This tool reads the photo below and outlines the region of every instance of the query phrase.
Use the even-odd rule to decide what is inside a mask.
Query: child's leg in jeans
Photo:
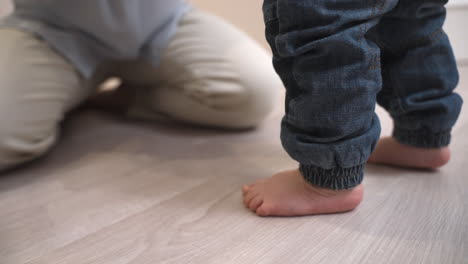
[[[394,120],[395,129],[392,137],[381,140],[369,162],[383,163],[393,165],[421,168],[437,168],[447,163],[450,157],[450,152],[448,146],[450,139],[450,132],[460,112],[462,101],[459,95],[452,92],[458,83],[458,75],[456,64],[448,38],[442,29],[446,13],[444,6],[447,0],[400,0],[396,8],[384,16],[370,36],[381,44],[382,54],[383,89],[378,96],[378,102],[390,112]]]
[[[287,89],[286,114],[282,123],[282,143],[291,156],[300,163],[300,169],[281,173],[248,186],[244,186],[244,203],[260,215],[278,215],[287,216],[342,212],[354,209],[361,201],[363,194],[361,185],[365,163],[373,150],[380,134],[380,126],[375,111],[376,97],[382,86],[380,66],[380,49],[376,44],[365,37],[366,32],[378,23],[381,16],[395,7],[397,0],[377,1],[369,1],[321,0],[317,1],[267,0],[264,5],[264,10],[267,29],[267,37],[274,54],[274,64]]]

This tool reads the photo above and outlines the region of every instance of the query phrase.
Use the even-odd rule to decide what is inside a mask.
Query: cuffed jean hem
[[[350,189],[355,187],[362,183],[363,180],[365,164],[362,164],[354,167],[348,168],[342,168],[324,169],[314,166],[301,164],[299,169],[303,176],[306,181],[311,184],[323,188],[338,190]]]
[[[422,148],[441,148],[449,145],[451,140],[451,130],[440,132],[435,133],[425,130],[414,131],[395,128],[393,133],[393,137],[399,142],[403,144],[409,145]]]

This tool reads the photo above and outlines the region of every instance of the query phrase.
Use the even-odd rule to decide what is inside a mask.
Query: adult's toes
[[[260,195],[259,195],[255,197],[250,201],[248,206],[251,210],[256,211],[258,207],[260,207],[263,202],[263,197]]]

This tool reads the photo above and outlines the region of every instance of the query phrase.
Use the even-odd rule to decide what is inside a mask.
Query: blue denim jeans
[[[281,137],[283,145],[292,158],[300,162],[300,170],[307,181],[324,188],[339,189],[353,188],[362,182],[365,165],[380,135],[380,125],[375,110],[376,102],[383,106],[394,119],[394,137],[401,143],[423,148],[438,148],[449,145],[452,127],[456,122],[462,106],[462,98],[453,91],[458,82],[458,72],[450,43],[442,28],[446,14],[445,6],[447,0],[265,0],[263,7],[267,39],[273,51],[273,63],[287,90],[286,99],[286,114],[283,119]]]

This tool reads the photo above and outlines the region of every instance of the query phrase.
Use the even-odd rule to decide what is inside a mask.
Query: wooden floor
[[[453,161],[439,172],[412,171],[385,167],[369,166],[365,180],[366,198],[358,210],[347,214],[292,218],[259,218],[242,207],[240,185],[296,165],[283,152],[278,139],[280,111],[276,112],[258,131],[236,134],[170,125],[147,124],[123,120],[113,116],[89,110],[83,110],[66,123],[62,140],[47,158],[25,168],[0,176],[0,264],[41,263],[110,263],[204,263],[420,263],[429,264],[468,263],[468,176],[466,171],[468,148],[468,116],[466,107],[454,132]],[[468,69],[462,69],[463,81],[459,91],[468,96]],[[384,135],[390,132],[390,120],[383,114]]]
[[[295,218],[259,218],[244,208],[241,202],[240,188],[243,184],[295,166],[282,149],[279,142],[279,122],[281,113],[279,104],[277,112],[256,131],[237,134],[171,125],[130,122],[114,116],[90,110],[85,110],[73,116],[65,125],[61,142],[46,158],[23,169],[0,176],[0,264],[73,263],[120,264],[189,263],[212,264],[227,263],[306,263],[453,264],[468,263],[468,150],[468,111],[466,106],[454,131],[453,161],[438,172],[414,171],[375,166],[368,166],[365,180],[366,196],[362,205],[352,213]],[[468,99],[468,68],[462,68],[462,83],[458,91]],[[380,110],[385,135],[391,132],[391,120]]]

